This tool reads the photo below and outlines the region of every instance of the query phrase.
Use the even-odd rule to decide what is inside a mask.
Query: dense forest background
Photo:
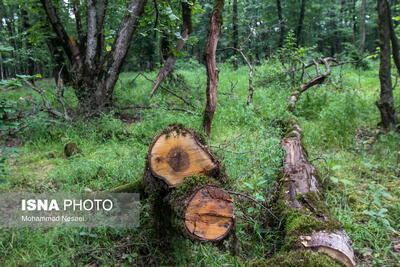
[[[398,113],[400,109],[400,63],[398,39],[400,35],[400,3],[395,0],[315,0],[224,0],[147,0],[62,0],[0,0],[0,193],[24,191],[37,193],[52,192],[90,193],[115,189],[122,185],[134,185],[144,197],[142,180],[148,169],[148,154],[156,136],[170,125],[181,125],[198,132],[204,145],[222,162],[229,181],[225,187],[235,200],[235,234],[220,242],[200,242],[169,231],[161,235],[155,230],[151,198],[142,198],[140,225],[136,228],[56,228],[40,229],[20,228],[0,229],[0,266],[115,266],[338,266],[342,261],[320,253],[313,253],[290,243],[301,236],[336,227],[349,241],[357,266],[400,266],[400,142]],[[292,202],[302,202],[303,212],[292,212],[285,188],[304,167],[314,169],[304,179],[317,175],[320,192],[316,195],[290,196]],[[304,164],[297,168],[287,164],[290,151],[285,145],[294,140]]]
[[[379,45],[378,18],[375,1],[289,1],[226,1],[224,9],[222,33],[218,47],[237,47],[243,42],[243,50],[250,55],[248,60],[258,64],[275,54],[277,49],[283,46],[284,39],[290,32],[297,45],[307,48],[320,55],[358,58],[366,52],[374,52]],[[2,78],[13,77],[17,74],[41,74],[43,78],[55,75],[55,66],[64,62],[58,58],[56,36],[39,1],[1,1],[2,30],[1,34],[2,52]],[[152,71],[163,62],[167,49],[175,44],[180,37],[181,17],[181,3],[172,1],[147,1],[145,11],[131,45],[123,71]],[[203,53],[207,35],[207,27],[213,5],[211,1],[195,1],[192,7],[193,19],[193,30],[181,56],[203,63]],[[110,48],[115,38],[116,32],[123,16],[127,1],[116,1],[107,6],[105,22],[105,49]],[[59,16],[70,38],[77,39],[79,35],[74,22],[74,1],[56,1],[55,5]],[[222,62],[242,61],[233,51],[220,51],[216,60]],[[388,1],[392,10],[392,14],[397,26],[398,12],[395,1]],[[85,4],[78,1],[82,23],[85,24]]]

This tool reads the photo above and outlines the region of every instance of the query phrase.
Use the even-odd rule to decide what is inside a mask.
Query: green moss
[[[286,223],[285,226],[285,231],[287,235],[293,234],[298,235],[305,235],[310,234],[314,231],[319,231],[323,230],[328,231],[333,231],[342,228],[342,224],[336,219],[331,217],[324,219],[317,219],[312,215],[307,215],[300,211],[296,210],[288,210],[285,214]]]
[[[317,192],[309,192],[307,193],[302,195],[298,195],[297,198],[299,200],[313,213],[317,216],[321,216],[329,214],[329,210],[326,205],[325,203],[325,199],[323,199],[322,195]]]
[[[144,186],[143,181],[142,179],[138,179],[137,181],[122,185],[118,186],[119,187],[112,188],[108,190],[105,190],[105,192],[112,193],[137,193],[141,194],[141,197],[144,196]]]
[[[226,1],[222,0],[215,0],[214,3],[213,12],[219,12],[221,19],[221,25],[222,23],[222,17],[224,6],[224,2]]]
[[[185,203],[188,198],[193,194],[195,190],[205,185],[221,185],[218,181],[212,178],[206,176],[198,175],[193,175],[185,178],[183,182],[177,186],[171,195],[170,201],[169,201],[172,207],[175,212],[179,217],[183,217],[184,211],[186,207]]]
[[[315,253],[309,250],[296,250],[285,253],[281,253],[269,259],[262,259],[257,261],[251,262],[247,265],[250,267],[267,267],[265,266],[278,267],[280,266],[285,267],[337,267],[342,265],[327,255],[320,253]]]

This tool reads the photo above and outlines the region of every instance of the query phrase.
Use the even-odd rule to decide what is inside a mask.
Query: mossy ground
[[[379,121],[379,113],[374,104],[379,95],[379,84],[376,64],[371,71],[362,71],[345,65],[340,79],[340,68],[335,68],[329,80],[323,85],[309,89],[299,100],[295,114],[303,129],[303,141],[311,160],[321,156],[327,160],[328,165],[322,160],[312,161],[321,172],[321,180],[327,185],[326,205],[344,226],[354,243],[356,254],[362,265],[395,266],[399,264],[399,255],[393,247],[399,243],[400,193],[399,136],[394,133],[378,133],[376,126]],[[18,156],[11,156],[6,162],[7,174],[0,177],[0,192],[23,190],[38,192],[83,192],[87,189],[94,191],[105,190],[141,179],[145,166],[145,156],[155,135],[171,123],[179,123],[201,132],[202,113],[205,103],[205,67],[197,65],[187,65],[179,60],[176,72],[183,75],[191,91],[173,87],[196,106],[193,114],[166,110],[173,105],[188,109],[182,102],[160,89],[152,99],[148,97],[153,84],[140,77],[133,81],[134,73],[123,73],[117,85],[114,97],[117,107],[132,105],[157,105],[161,108],[125,110],[87,120],[83,119],[70,124],[51,122],[44,114],[29,119],[29,126],[17,137],[24,141],[17,149]],[[242,249],[238,256],[232,256],[227,249],[192,241],[172,238],[163,246],[157,245],[160,240],[154,239],[149,224],[149,214],[143,209],[140,227],[136,229],[86,228],[78,229],[58,228],[42,230],[22,229],[3,229],[0,233],[0,265],[52,265],[65,266],[73,262],[77,265],[93,264],[106,265],[126,264],[151,265],[168,265],[243,266],[247,262],[271,257],[280,249],[282,232],[267,223],[273,221],[261,207],[243,198],[236,198],[238,238]],[[269,62],[257,67],[253,108],[246,105],[248,90],[248,68],[244,65],[234,72],[230,65],[220,64],[220,81],[218,91],[218,103],[211,135],[206,142],[223,161],[231,181],[232,190],[246,192],[278,213],[273,201],[276,197],[277,180],[281,172],[283,153],[280,142],[285,131],[282,122],[289,115],[285,108],[292,90],[289,82],[279,78],[266,84],[264,80],[282,70],[279,64]],[[22,108],[28,105],[18,100],[20,96],[26,97],[30,95],[39,102],[36,94],[27,88],[1,90],[1,96],[16,100]],[[75,142],[82,152],[69,158],[64,157],[63,148],[67,142]],[[54,102],[53,83],[45,80],[37,82]],[[69,105],[77,105],[71,89],[67,88],[65,95]],[[120,120],[121,114],[128,114],[135,119],[126,124]],[[399,111],[400,91],[395,89],[395,104]],[[238,82],[232,97],[230,81]],[[153,79],[157,73],[148,73]]]

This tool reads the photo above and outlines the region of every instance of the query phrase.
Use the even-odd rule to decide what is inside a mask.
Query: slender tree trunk
[[[176,53],[179,53],[183,49],[185,42],[188,38],[193,29],[192,24],[191,10],[189,4],[186,2],[181,2],[182,8],[182,17],[183,23],[181,31],[181,35],[182,39],[178,40],[176,45],[174,51],[169,51],[169,55],[165,62],[164,66],[160,70],[157,76],[157,80],[155,85],[150,94],[152,96],[170,73],[173,71],[174,65],[177,59]]]
[[[282,47],[283,46],[284,36],[285,35],[284,28],[284,22],[283,18],[282,13],[281,1],[279,0],[276,1],[277,5],[277,11],[279,27],[280,31],[279,42],[278,47]]]
[[[299,19],[299,20],[296,32],[297,46],[299,46],[301,44],[302,40],[302,31],[304,20],[305,8],[306,4],[306,0],[301,0],[300,14]]]
[[[237,0],[234,0],[233,3],[233,18],[232,22],[233,26],[233,47],[237,49],[238,49],[239,43],[238,23],[238,6]],[[233,63],[234,69],[235,70],[239,69],[238,68],[238,61],[236,58]]]
[[[0,66],[1,80],[4,80],[5,75],[4,77],[3,65],[3,62],[2,53],[0,53]]]
[[[217,103],[217,91],[219,70],[216,65],[216,49],[217,47],[222,24],[222,17],[224,5],[224,0],[214,0],[214,5],[209,24],[208,29],[208,40],[206,44],[204,54],[206,63],[207,75],[207,84],[206,93],[207,101],[203,119],[203,127],[206,135],[209,136],[210,134],[212,122]]]
[[[378,17],[378,21],[380,40],[380,61],[379,76],[381,88],[380,95],[380,99],[376,103],[381,115],[381,120],[380,125],[387,129],[395,126],[397,123],[397,118],[396,113],[394,108],[391,75],[391,52],[390,48],[391,34],[390,28],[391,22],[388,16],[389,12],[388,10],[389,6],[386,0],[378,0],[377,3]]]
[[[360,52],[360,53],[361,58],[363,54],[364,54],[366,38],[366,0],[362,0],[362,4],[361,21],[361,35]]]
[[[353,43],[354,47],[356,45],[357,37],[357,28],[356,11],[356,0],[353,0],[353,9],[352,7],[353,11]]]
[[[388,19],[390,31],[390,35],[392,47],[392,53],[394,62],[397,69],[400,74],[400,58],[399,51],[400,49],[397,37],[395,32],[393,23],[391,15],[391,11],[390,7],[386,1],[388,15]]]

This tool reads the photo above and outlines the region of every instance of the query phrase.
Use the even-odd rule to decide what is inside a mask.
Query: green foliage
[[[56,191],[81,192],[106,190],[141,179],[145,165],[145,157],[154,136],[167,126],[177,122],[201,132],[201,117],[205,101],[204,94],[205,72],[203,66],[196,64],[190,65],[181,60],[174,72],[183,76],[187,89],[179,87],[173,89],[188,99],[196,106],[192,114],[166,109],[173,107],[191,109],[168,93],[160,91],[151,99],[147,96],[153,85],[141,76],[132,82],[137,73],[123,73],[116,89],[114,98],[117,109],[115,113],[103,114],[94,118],[82,118],[70,123],[56,122],[43,112],[31,117],[24,131],[18,134],[26,143],[18,149],[18,156],[11,155],[3,162],[7,174],[2,176],[1,192],[24,190],[36,192]],[[388,228],[387,220],[391,228],[398,232],[400,184],[397,178],[400,174],[398,147],[400,141],[397,133],[377,134],[375,126],[379,119],[378,109],[373,108],[378,84],[376,64],[372,63],[372,68],[364,72],[349,66],[342,69],[335,68],[330,79],[322,86],[312,88],[300,97],[296,110],[296,118],[304,129],[303,142],[309,153],[309,161],[323,155],[328,162],[312,161],[323,174],[322,179],[330,185],[326,202],[328,207],[344,226],[354,243],[357,255],[364,264],[392,265],[398,261],[398,256],[392,251],[397,233]],[[3,253],[0,262],[4,265],[68,265],[72,260],[78,265],[97,263],[105,265],[129,264],[152,265],[152,258],[165,265],[244,265],[243,260],[257,260],[277,253],[282,245],[281,234],[275,225],[280,224],[260,205],[245,198],[234,196],[239,243],[242,249],[239,256],[232,256],[227,249],[216,249],[214,244],[203,244],[181,239],[168,240],[171,250],[159,246],[152,236],[145,202],[139,229],[59,229],[37,230],[25,229],[1,230],[0,247]],[[257,200],[277,214],[276,191],[282,167],[283,152],[280,143],[284,132],[282,120],[288,116],[285,107],[293,88],[283,79],[265,80],[283,71],[280,64],[272,59],[257,67],[253,108],[245,105],[248,92],[248,68],[244,66],[233,72],[231,64],[218,64],[220,71],[217,108],[211,136],[206,143],[224,162],[230,179],[229,190],[242,192]],[[0,91],[4,98],[17,100],[30,94],[32,90],[23,86],[16,89]],[[83,152],[68,158],[63,155],[64,144],[75,142]],[[293,231],[302,227],[310,232],[314,228],[302,225],[310,219],[303,215],[302,220],[294,221],[289,230]],[[126,124],[119,119],[122,111],[138,119]],[[52,86],[47,80],[36,81],[38,87],[47,89]],[[158,106],[150,109],[122,109],[123,106]],[[70,89],[66,88],[66,101],[74,103]],[[395,90],[395,101],[399,100],[399,92]],[[156,72],[145,74],[154,79]],[[52,101],[50,89],[45,92]],[[231,86],[237,82],[233,92]]]

